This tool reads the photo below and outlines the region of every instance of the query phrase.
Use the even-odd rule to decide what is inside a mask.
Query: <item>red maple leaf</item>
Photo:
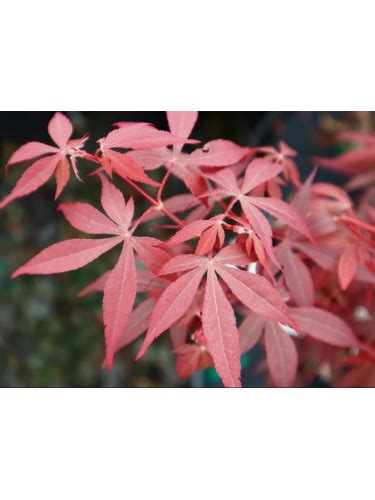
[[[264,342],[268,366],[274,384],[279,387],[288,387],[293,386],[296,377],[298,364],[298,351],[289,330],[278,323],[261,317],[252,312],[244,320],[239,329],[242,353],[249,351],[264,337]],[[336,315],[316,307],[294,307],[289,309],[291,316],[300,327],[302,335],[306,334],[320,341],[339,347],[359,347],[360,343],[348,325]]]
[[[182,153],[182,148],[183,144],[175,144],[172,149],[164,148],[156,149],[152,151],[137,151],[131,152],[127,155],[135,160],[148,170],[152,170],[164,166],[171,170],[172,175],[179,177],[196,197],[206,191],[208,186],[200,167],[221,167],[234,164],[241,160],[250,150],[242,147],[231,141],[219,139],[207,143],[201,148],[197,149],[190,154]],[[171,133],[177,135],[186,139],[186,144],[193,129],[198,116],[198,112],[166,112]]]
[[[68,118],[57,111],[49,122],[48,131],[50,136],[57,146],[52,146],[38,142],[30,142],[22,146],[15,151],[10,158],[7,164],[7,168],[17,163],[37,159],[31,166],[27,168],[12,191],[0,204],[0,209],[4,207],[13,200],[27,195],[36,190],[48,181],[51,176],[55,173],[57,187],[55,197],[57,199],[68,182],[70,175],[70,171],[69,160],[75,174],[79,179],[76,163],[76,159],[82,156],[85,153],[81,150],[89,136],[85,136],[80,139],[71,139],[73,128],[71,123]]]
[[[279,297],[277,292],[265,278],[229,266],[244,265],[247,261],[246,254],[240,253],[238,247],[232,249],[229,245],[223,249],[212,259],[195,255],[182,255],[172,258],[162,269],[159,274],[166,275],[183,272],[184,273],[167,287],[156,304],[145,340],[137,358],[138,359],[144,354],[151,343],[161,334],[170,327],[184,315],[192,303],[204,276],[207,273],[202,311],[202,327],[208,350],[213,359],[216,369],[226,386],[236,387],[240,385],[240,349],[239,338],[233,308],[220,284],[218,277],[223,281],[237,299],[250,309],[265,317],[287,324],[298,329],[298,325],[289,316],[287,307]]]
[[[241,187],[239,187],[237,180],[231,169],[225,169],[207,176],[219,186],[219,188],[208,192],[207,195],[212,195],[226,197],[231,197],[230,207],[234,206],[237,201],[240,202],[244,215],[257,236],[260,240],[268,256],[277,267],[279,265],[273,251],[272,240],[273,232],[270,224],[261,211],[265,211],[306,236],[310,238],[310,232],[303,217],[292,207],[285,202],[275,198],[256,197],[248,194],[255,188],[269,180],[274,178],[281,172],[283,168],[281,164],[269,161],[265,163],[263,159],[254,159],[248,166],[245,172]]]
[[[132,198],[126,203],[121,192],[108,181],[105,176],[101,174],[102,188],[101,203],[106,215],[102,213],[87,203],[64,203],[58,207],[72,226],[81,231],[90,234],[106,234],[112,237],[99,239],[77,239],[69,240],[52,245],[41,252],[13,273],[13,278],[25,274],[51,274],[65,272],[80,268],[91,262],[121,242],[123,246],[118,262],[105,278],[101,277],[104,288],[103,305],[103,318],[105,327],[106,357],[107,366],[111,369],[113,364],[113,357],[120,344],[131,314],[136,296],[137,280],[134,256],[134,250],[145,266],[156,272],[170,258],[165,252],[157,247],[161,242],[153,238],[133,236],[136,225],[131,227],[134,210],[134,204]]]

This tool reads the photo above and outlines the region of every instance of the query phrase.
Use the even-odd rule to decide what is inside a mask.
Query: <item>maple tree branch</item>
[[[163,206],[162,202],[159,202],[153,198],[141,188],[134,182],[127,178],[128,179],[124,179],[124,180],[153,205],[154,209],[157,209],[161,211],[174,222],[180,226],[181,228],[185,225],[183,221],[182,221],[176,216],[171,212]]]
[[[236,203],[237,199],[238,198],[232,198],[231,202],[229,204],[226,209],[224,214],[223,217],[224,218],[231,213],[231,210],[235,203]],[[223,205],[225,206],[224,202]]]
[[[231,209],[237,200],[237,198],[234,198],[230,203],[228,206],[221,200],[219,201],[218,202],[221,207],[225,209],[225,211],[223,215],[223,218],[228,217],[237,222],[240,222],[238,216],[231,211]]]
[[[134,232],[137,228],[147,217],[147,216],[155,210],[155,206],[151,206],[137,219],[131,230],[131,234],[135,233]]]
[[[161,197],[166,183],[170,175],[174,165],[174,163],[171,163],[167,170],[167,171],[160,185],[157,195],[157,200],[159,204],[162,203]]]
[[[134,182],[128,178],[122,178],[127,183],[142,196],[153,205],[153,208],[161,211],[169,218],[179,226],[181,227],[185,226],[185,223],[163,206],[163,204],[160,198],[162,191],[169,176],[173,166],[169,168],[159,188],[158,195],[158,199],[156,200],[153,198],[146,192]],[[100,158],[92,155],[87,154],[85,158],[101,165]]]

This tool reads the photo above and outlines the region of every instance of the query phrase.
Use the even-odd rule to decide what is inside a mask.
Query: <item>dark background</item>
[[[211,369],[194,375],[191,380],[183,381],[176,378],[173,358],[167,336],[155,343],[145,357],[138,363],[133,362],[138,343],[116,355],[115,367],[111,375],[100,367],[104,350],[101,310],[101,294],[94,294],[80,300],[76,297],[80,289],[110,267],[116,255],[111,252],[82,269],[74,272],[52,276],[23,276],[13,281],[9,278],[12,271],[48,245],[78,235],[55,210],[53,199],[54,183],[50,182],[38,191],[26,198],[13,202],[0,213],[0,387],[129,387],[220,386],[216,373]],[[338,151],[331,141],[334,132],[354,123],[365,123],[369,118],[365,113],[297,112],[201,112],[192,136],[204,142],[218,138],[230,139],[247,146],[276,145],[280,138],[299,151],[298,164],[304,179],[312,167],[309,157]],[[0,159],[2,171],[11,153],[22,143],[34,140],[51,143],[46,127],[54,112],[0,112]],[[115,121],[149,121],[161,129],[168,129],[164,112],[66,112],[74,126],[74,138],[88,131],[90,136],[87,150],[95,151],[97,139],[106,135]],[[98,187],[91,178],[80,184],[73,175],[60,201],[87,201],[98,205]],[[261,386],[264,382],[263,378],[255,375],[253,367],[259,353],[255,350],[243,358],[243,380],[245,386]],[[0,188],[1,199],[11,190],[24,167],[16,165],[6,179],[2,174]],[[340,183],[342,179],[329,172],[318,172],[318,178]],[[78,165],[81,175],[93,169],[93,165],[83,161]],[[178,181],[171,180],[167,186],[171,193],[179,189]],[[138,200],[137,207],[143,208],[143,200]]]

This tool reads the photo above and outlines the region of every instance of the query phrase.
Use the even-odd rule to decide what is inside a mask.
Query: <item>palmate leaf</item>
[[[49,122],[48,129],[49,133],[52,139],[58,146],[58,148],[39,142],[31,142],[24,145],[19,148],[13,153],[8,162],[6,168],[17,163],[40,158],[28,168],[21,177],[12,191],[0,204],[0,209],[5,207],[9,203],[15,199],[25,196],[33,192],[46,183],[56,170],[57,187],[55,196],[55,200],[60,196],[70,177],[70,167],[66,155],[70,155],[74,170],[78,176],[74,161],[74,157],[82,154],[80,150],[87,139],[87,136],[77,140],[70,140],[73,130],[72,124],[67,117],[57,111]]]
[[[94,291],[103,292],[103,317],[106,349],[105,366],[111,370],[116,352],[148,330],[138,356],[142,356],[156,338],[169,328],[179,376],[183,377],[208,366],[215,367],[225,386],[240,387],[240,355],[262,342],[273,384],[282,388],[295,384],[298,363],[297,346],[304,366],[297,383],[305,383],[318,374],[316,366],[328,365],[334,384],[337,379],[337,362],[359,363],[373,359],[372,322],[362,318],[372,317],[371,288],[374,282],[372,192],[364,193],[358,211],[344,190],[328,183],[313,183],[315,170],[302,186],[294,159],[297,153],[284,143],[274,147],[247,148],[223,139],[211,141],[189,153],[183,150],[184,145],[198,142],[189,138],[197,119],[197,112],[168,112],[167,117],[170,131],[159,130],[147,123],[121,122],[99,142],[100,148],[92,155],[82,149],[87,136],[72,140],[73,127],[68,118],[60,113],[55,114],[49,124],[49,133],[56,146],[33,142],[21,146],[10,158],[8,167],[27,160],[31,164],[0,207],[37,189],[55,174],[57,199],[69,181],[70,166],[78,177],[77,163],[80,157],[93,162],[101,181],[101,201],[103,212],[86,203],[63,203],[57,208],[76,230],[102,236],[97,239],[76,239],[60,242],[45,249],[16,271],[14,277],[23,274],[51,274],[77,269],[89,263],[116,245],[123,245],[116,265],[81,291],[80,297]],[[333,161],[342,172],[356,176],[350,180],[350,187],[363,187],[374,179],[370,157],[375,143],[375,135],[350,133],[341,139],[359,142],[360,149]],[[114,173],[135,192],[135,201],[141,195],[152,205],[141,215],[132,198],[126,202],[121,191],[109,181]],[[171,175],[183,181],[188,190],[165,199]],[[171,231],[164,242],[148,236],[145,223],[151,223],[149,229]],[[149,177],[148,171],[164,166],[166,171],[160,184]],[[284,188],[293,188],[292,203],[283,201]],[[249,313],[237,329],[236,314],[245,315]],[[161,221],[155,226],[152,221],[168,216],[173,223]],[[145,236],[133,235],[141,223]],[[310,365],[309,348],[318,362]],[[312,337],[299,341],[293,337],[300,334]],[[148,184],[147,188],[136,186],[138,182]],[[342,320],[350,317],[350,326]],[[330,346],[341,347],[339,353]],[[256,369],[262,370],[263,359]]]
[[[143,355],[153,340],[170,327],[184,315],[192,304],[204,274],[207,272],[202,313],[202,323],[203,333],[207,343],[207,348],[213,359],[215,366],[225,386],[237,387],[239,383],[240,343],[233,308],[221,287],[216,274],[223,280],[237,298],[248,307],[264,318],[269,318],[289,325],[298,330],[298,326],[289,315],[287,307],[279,296],[277,292],[265,278],[233,268],[233,264],[240,265],[247,265],[248,261],[246,254],[239,245],[231,245],[224,248],[212,259],[195,255],[178,255],[165,264],[159,274],[164,275],[172,275],[182,272],[187,272],[168,286],[156,304],[147,335],[139,353],[137,359]]]

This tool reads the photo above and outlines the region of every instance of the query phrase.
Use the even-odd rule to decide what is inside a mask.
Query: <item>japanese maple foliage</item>
[[[359,147],[333,159],[315,159],[318,164],[341,171],[352,178],[344,189],[328,183],[314,182],[316,170],[302,183],[297,164],[298,153],[282,141],[277,148],[263,145],[251,148],[220,138],[201,145],[198,138],[191,139],[198,116],[197,112],[167,112],[169,131],[158,130],[149,123],[117,122],[106,137],[98,139],[98,148],[93,153],[85,150],[88,135],[72,140],[73,127],[66,115],[55,113],[47,130],[56,146],[31,141],[22,146],[9,158],[7,169],[19,163],[32,162],[0,205],[2,209],[15,199],[31,194],[55,175],[57,185],[55,199],[61,195],[70,178],[70,169],[97,192],[101,185],[100,210],[85,202],[62,202],[57,208],[73,228],[97,238],[78,238],[56,243],[43,250],[13,273],[13,278],[26,274],[55,274],[81,268],[117,246],[117,264],[79,292],[81,297],[93,292],[102,292],[105,348],[104,367],[112,369],[116,352],[137,340],[140,345],[136,360],[146,355],[151,345],[169,332],[172,356],[176,356],[176,371],[181,378],[189,377],[194,371],[213,366],[226,387],[241,387],[241,356],[259,344],[264,347],[264,357],[254,369],[269,372],[268,383],[281,387],[305,385],[318,375],[326,374],[335,385],[373,385],[375,378],[375,308],[373,298],[375,279],[375,193],[369,184],[375,180],[375,139],[372,134],[348,133],[338,139],[358,143]],[[164,195],[174,176],[182,180],[186,190],[170,197]],[[157,223],[170,232],[168,239],[155,238]],[[133,191],[128,200],[114,182],[115,178]],[[80,158],[93,164],[92,170],[78,173]],[[353,189],[363,190],[356,206],[347,192]],[[140,214],[137,202],[142,196],[150,206]],[[157,170],[163,173],[158,177],[152,174]]]

